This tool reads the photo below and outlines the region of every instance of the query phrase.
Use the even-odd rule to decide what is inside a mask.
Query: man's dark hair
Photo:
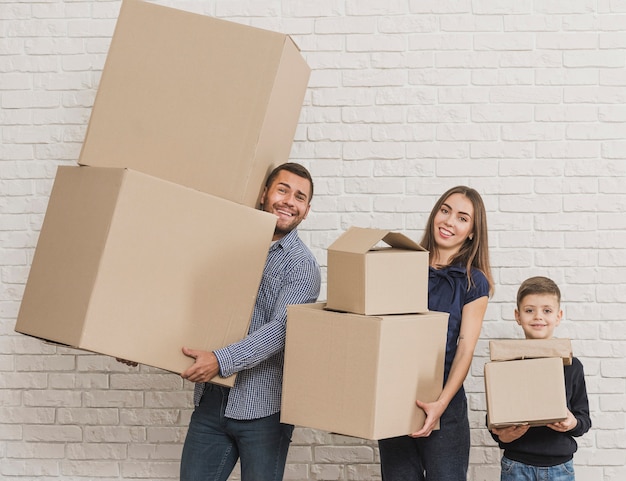
[[[310,195],[308,201],[310,203],[313,196],[313,182],[312,177],[310,173],[305,167],[298,163],[288,162],[280,165],[273,169],[271,173],[268,175],[265,186],[266,188],[270,187],[277,176],[279,172],[285,170],[294,174],[298,176],[308,180],[310,184]]]

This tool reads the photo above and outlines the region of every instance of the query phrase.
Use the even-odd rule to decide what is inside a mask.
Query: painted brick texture
[[[463,183],[479,189],[487,205],[492,262],[496,284],[466,386],[472,431],[470,480],[498,481],[500,453],[484,427],[485,401],[482,373],[490,338],[522,337],[512,315],[518,283],[532,274],[553,277],[563,290],[564,319],[556,334],[573,339],[574,352],[585,365],[594,428],[580,439],[575,461],[579,481],[621,481],[626,478],[626,292],[626,2],[614,0],[388,0],[253,1],[249,0],[166,0],[158,3],[293,35],[313,70],[290,158],[309,166],[317,186],[311,213],[299,231],[325,270],[327,246],[351,225],[392,229],[418,240],[433,202],[446,188]],[[177,376],[147,367],[130,368],[106,357],[45,344],[14,332],[16,317],[57,166],[76,164],[120,5],[120,1],[0,1],[0,391],[0,478],[7,481],[44,480],[136,480],[167,481],[178,478],[178,462],[191,411],[192,386]],[[380,481],[376,443],[299,427],[295,432],[285,478],[290,481],[321,480]]]

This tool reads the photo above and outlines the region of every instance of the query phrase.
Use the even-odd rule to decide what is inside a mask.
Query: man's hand
[[[195,359],[194,364],[188,369],[181,374],[181,377],[192,382],[208,382],[214,377],[219,374],[219,364],[217,358],[213,352],[195,350],[183,347],[182,351],[184,355]]]
[[[521,437],[527,432],[530,427],[527,423],[522,425],[518,425],[510,426],[502,428],[495,428],[490,431],[498,436],[499,440],[504,443],[509,443]]]

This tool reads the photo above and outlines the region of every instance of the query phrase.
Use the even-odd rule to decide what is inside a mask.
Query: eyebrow
[[[453,211],[454,209],[448,204],[444,202],[442,205],[443,206],[445,206],[449,210]],[[472,216],[468,213],[460,211],[458,213],[462,215],[465,215],[471,218]]]
[[[292,188],[293,187],[289,184],[285,182],[279,182],[276,184],[284,186],[291,190]],[[306,198],[308,201],[308,195],[300,190],[298,190],[297,189],[296,194],[300,194]]]

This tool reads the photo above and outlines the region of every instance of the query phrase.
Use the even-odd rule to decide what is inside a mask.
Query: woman
[[[458,185],[444,193],[436,203],[430,215],[421,243],[430,253],[429,284],[429,310],[449,313],[443,391],[436,401],[427,403],[417,400],[416,404],[426,412],[425,424],[420,430],[409,435],[379,441],[382,477],[384,481],[407,481],[420,480],[443,481],[466,481],[469,461],[470,437],[466,398],[463,383],[468,373],[493,285],[489,260],[486,213],[482,198],[475,189]],[[441,428],[435,430],[438,420]]]

